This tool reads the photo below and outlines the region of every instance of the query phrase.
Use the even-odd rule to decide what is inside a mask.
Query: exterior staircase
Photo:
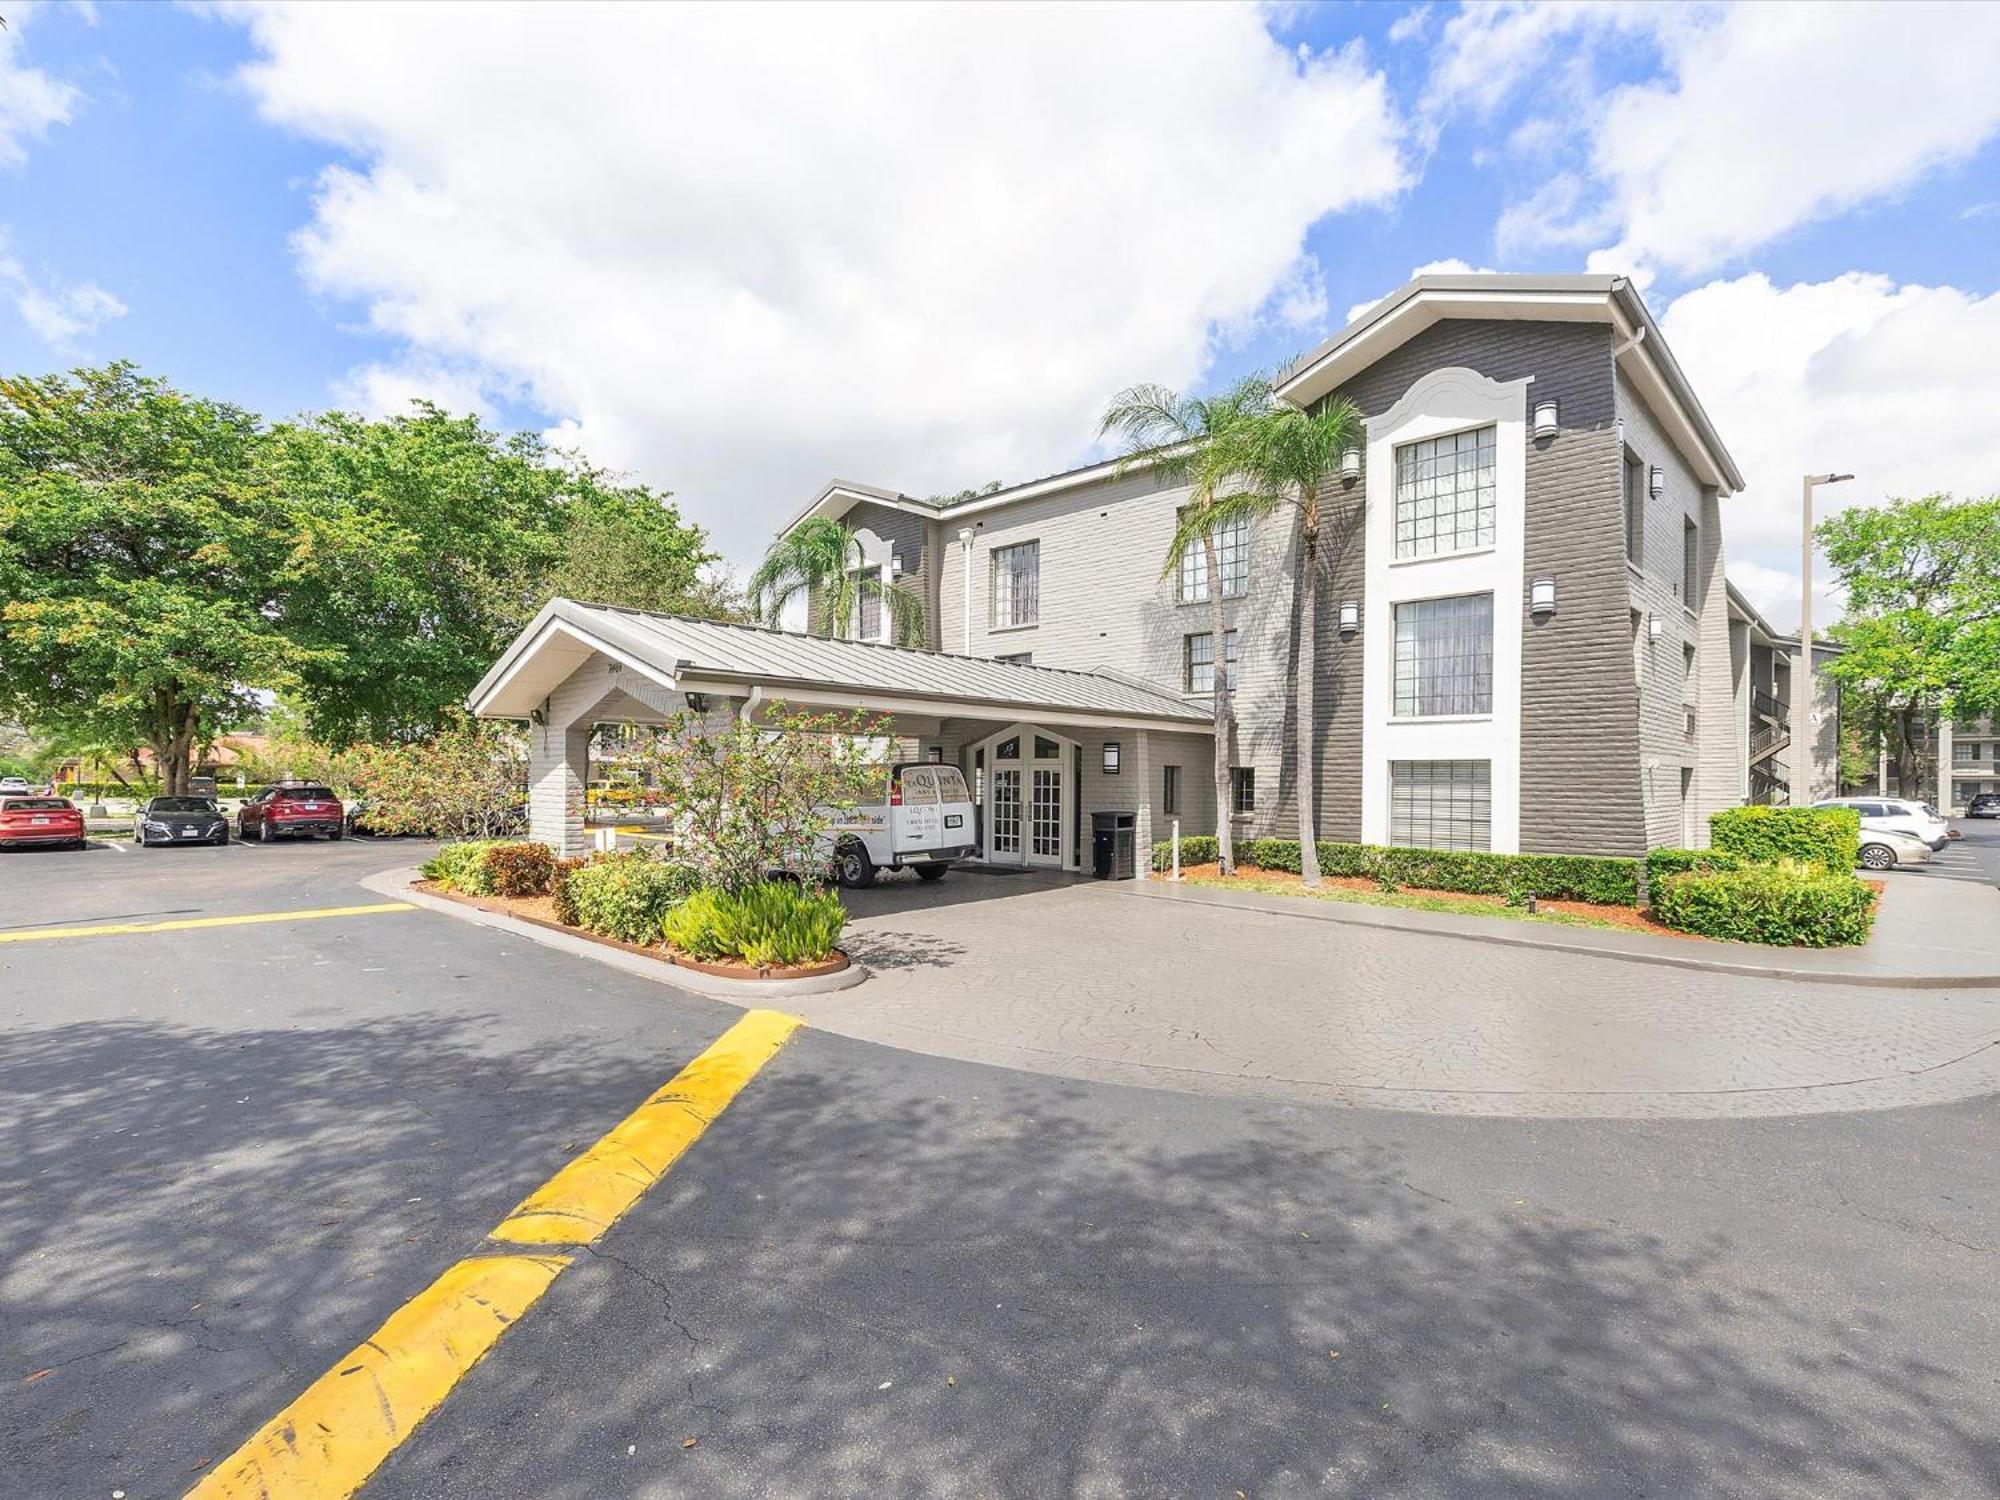
[[[1789,784],[1773,765],[1773,757],[1790,743],[1789,706],[1781,700],[1760,690],[1752,690],[1751,724],[1748,745],[1750,803],[1762,805],[1782,805],[1790,802]]]

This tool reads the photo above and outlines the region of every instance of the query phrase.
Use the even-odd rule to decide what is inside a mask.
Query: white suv
[[[1824,801],[1814,805],[1820,807],[1849,807],[1859,811],[1863,832],[1885,831],[1907,834],[1927,844],[1933,851],[1942,849],[1948,841],[1949,825],[1933,806],[1910,800],[1881,798],[1845,798]]]

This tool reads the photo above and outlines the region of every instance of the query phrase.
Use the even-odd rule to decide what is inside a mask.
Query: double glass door
[[[1065,866],[1064,839],[1067,771],[1064,745],[1046,736],[1016,733],[997,742],[991,748],[990,799],[990,857],[997,862],[1013,862],[1058,869]]]

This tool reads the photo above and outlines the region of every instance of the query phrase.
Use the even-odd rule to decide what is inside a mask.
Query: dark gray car
[[[160,796],[143,803],[134,814],[134,841],[141,845],[184,843],[227,844],[229,835],[228,822],[213,799],[193,796]]]

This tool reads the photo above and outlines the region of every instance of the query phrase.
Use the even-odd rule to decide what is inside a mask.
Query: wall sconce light
[[[1664,495],[1666,487],[1665,476],[1663,468],[1657,465],[1651,467],[1649,471],[1649,491],[1652,497],[1658,498]]]
[[[1115,775],[1120,773],[1121,765],[1121,742],[1104,742],[1102,749],[1102,768],[1105,775]]]
[[[943,747],[939,745],[933,745],[927,748],[926,760],[932,764],[943,764]]]
[[[1539,618],[1553,615],[1556,611],[1556,580],[1550,577],[1533,578],[1530,584],[1529,611],[1532,616]]]
[[[1338,629],[1343,636],[1350,636],[1357,632],[1360,626],[1359,604],[1354,601],[1344,601],[1338,605]]]
[[[1352,481],[1361,475],[1362,459],[1361,450],[1357,447],[1348,447],[1343,451],[1341,463],[1342,478]]]
[[[1663,632],[1663,622],[1660,616],[1652,613],[1648,618],[1648,635],[1650,640],[1658,641]]]
[[[684,695],[687,708],[692,712],[698,714],[703,714],[708,711],[710,704],[708,695],[700,692],[689,692]]]
[[[1533,436],[1538,439],[1551,438],[1558,433],[1558,402],[1552,399],[1537,404],[1534,413]]]

